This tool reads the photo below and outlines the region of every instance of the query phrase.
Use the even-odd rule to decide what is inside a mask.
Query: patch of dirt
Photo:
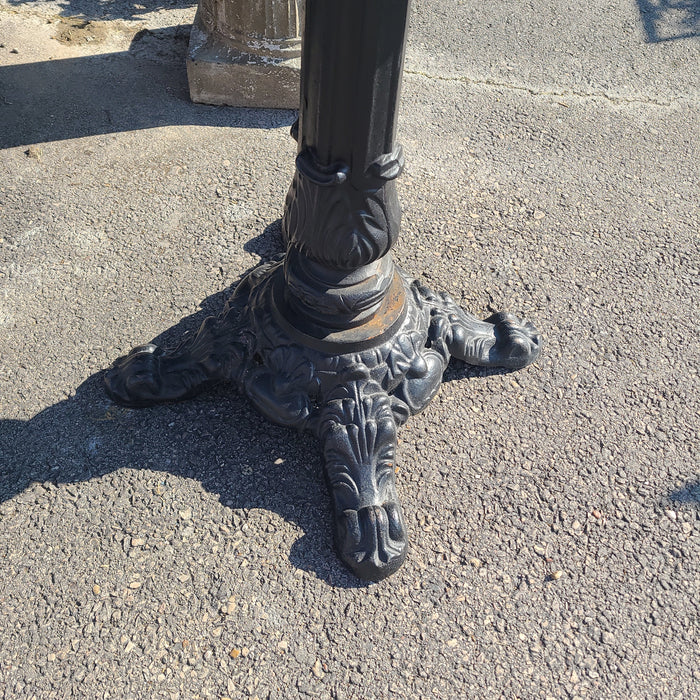
[[[105,41],[116,34],[134,35],[142,25],[137,26],[116,20],[108,21],[93,21],[78,17],[65,17],[57,16],[52,19],[52,24],[56,25],[56,31],[52,38],[65,45],[83,45],[91,43],[97,44]]]

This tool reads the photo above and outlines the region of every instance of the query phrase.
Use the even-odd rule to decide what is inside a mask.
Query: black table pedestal
[[[533,362],[540,353],[540,338],[534,327],[508,314],[497,314],[482,322],[461,309],[445,294],[436,294],[408,277],[394,265],[390,250],[398,235],[400,212],[394,181],[404,165],[400,148],[394,145],[394,137],[409,0],[307,0],[302,61],[301,105],[296,135],[299,145],[297,169],[286,201],[283,228],[288,251],[276,261],[259,266],[240,284],[220,316],[207,319],[197,333],[185,337],[177,349],[167,352],[153,345],[141,346],[117,361],[105,378],[109,396],[125,406],[144,406],[189,398],[213,384],[229,381],[237,384],[260,412],[278,424],[312,430],[322,443],[327,478],[334,502],[336,546],[343,561],[362,579],[379,580],[398,570],[406,555],[407,534],[395,484],[396,429],[428,404],[437,391],[451,356],[473,365],[521,368]]]

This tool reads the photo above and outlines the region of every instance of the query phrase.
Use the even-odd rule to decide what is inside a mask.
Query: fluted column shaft
[[[378,314],[383,314],[396,277],[389,252],[399,233],[400,209],[393,181],[401,172],[402,156],[394,141],[408,14],[410,0],[307,0],[302,55],[301,101],[299,118],[297,170],[287,201],[283,226],[289,243],[286,271],[288,305],[294,313],[333,333],[365,324]],[[395,307],[402,302],[397,298],[392,302]]]
[[[298,0],[200,0],[198,9],[204,26],[230,40],[242,39],[293,40],[301,34],[301,16],[303,12],[303,3]]]

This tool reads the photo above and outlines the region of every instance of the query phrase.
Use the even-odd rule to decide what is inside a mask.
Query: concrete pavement
[[[480,315],[505,308],[532,319],[547,337],[543,359],[525,371],[507,374],[454,366],[433,404],[400,431],[398,487],[411,529],[412,550],[400,573],[378,585],[362,585],[340,566],[331,549],[329,504],[315,440],[266,423],[242,398],[223,388],[188,403],[139,411],[115,408],[100,390],[102,370],[132,346],[156,338],[166,343],[221,309],[226,291],[253,265],[279,251],[279,220],[296,149],[288,134],[294,113],[206,107],[188,102],[184,63],[192,5],[71,0],[65,2],[0,2],[0,510],[0,693],[6,698],[429,698],[690,697],[697,693],[700,511],[699,437],[698,38],[697,14],[644,0],[561,4],[541,0],[486,4],[421,0],[414,3],[399,128],[408,166],[398,185],[404,214],[396,258],[406,270]]]

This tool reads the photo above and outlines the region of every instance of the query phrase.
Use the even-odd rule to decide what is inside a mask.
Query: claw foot
[[[394,573],[404,561],[407,549],[407,535],[396,491],[394,467],[397,429],[390,398],[377,382],[371,380],[366,366],[353,366],[344,376],[344,383],[337,386],[326,396],[319,427],[319,435],[324,445],[325,469],[334,504],[336,546],[343,562],[360,578],[372,581],[378,581]]]
[[[343,561],[359,578],[371,581],[379,581],[395,573],[405,560],[407,549],[407,537],[400,505],[396,502],[389,502],[382,505],[366,506],[358,510],[346,510],[336,516],[336,546]]]
[[[223,377],[217,377],[215,372],[208,371],[204,364],[194,359],[188,354],[169,354],[156,345],[151,344],[136,347],[125,357],[118,359],[104,377],[106,392],[115,402],[128,407],[136,408],[152,406],[159,403],[174,402],[190,398]]]
[[[129,407],[146,407],[167,399],[162,398],[164,394],[162,379],[160,371],[160,359],[163,353],[162,349],[155,345],[149,344],[136,347],[127,355],[116,360],[112,368],[105,373],[104,381],[107,393],[111,399],[120,404]]]
[[[540,354],[542,346],[542,339],[540,334],[532,323],[522,321],[511,313],[499,312],[488,318],[487,322],[494,324],[495,342],[489,352],[489,364],[510,369],[520,369],[536,361]]]
[[[238,321],[225,313],[220,320],[210,317],[204,321],[196,334],[186,334],[178,347],[172,351],[166,351],[153,344],[137,346],[128,355],[117,360],[104,378],[107,393],[115,402],[128,407],[146,407],[159,403],[179,401],[190,398],[216,383],[232,379],[246,361],[246,346],[239,333]]]
[[[437,295],[414,282],[411,286],[417,305],[430,308],[430,325],[428,333],[430,347],[447,358],[452,357],[471,365],[493,367],[501,367],[514,370],[523,368],[537,360],[542,350],[542,337],[532,323],[522,321],[511,313],[499,312],[482,321],[460,307],[447,295]]]

